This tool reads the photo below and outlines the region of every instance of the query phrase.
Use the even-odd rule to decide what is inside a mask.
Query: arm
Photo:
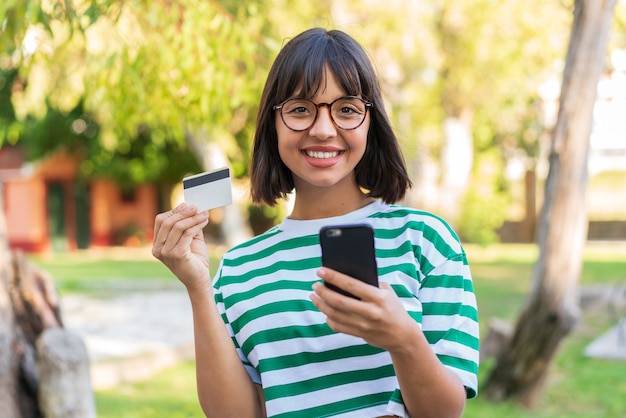
[[[460,380],[441,363],[431,348],[419,326],[408,314],[389,285],[381,282],[381,288],[376,288],[337,272],[323,267],[318,274],[326,281],[334,284],[361,298],[357,300],[344,296],[329,289],[320,283],[316,283],[311,298],[313,302],[327,317],[327,322],[333,330],[361,337],[370,344],[385,349],[390,353],[399,383],[404,403],[411,417],[460,417],[464,409],[466,397],[465,390]]]
[[[218,311],[214,301],[209,268],[209,258],[201,230],[208,224],[208,213],[205,211],[198,213],[195,207],[182,204],[173,210],[156,216],[152,254],[172,271],[186,287],[191,303],[193,315],[196,359],[196,372],[199,401],[205,414],[209,417],[227,417],[232,416],[261,417],[265,415],[262,396],[244,369]]]

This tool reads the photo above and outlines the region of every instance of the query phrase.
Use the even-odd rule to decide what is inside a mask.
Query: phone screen
[[[366,224],[326,226],[320,230],[319,235],[322,252],[322,265],[333,269],[374,286],[378,286],[378,274],[375,253],[373,228]],[[351,297],[355,296],[333,285],[324,284],[330,288]]]

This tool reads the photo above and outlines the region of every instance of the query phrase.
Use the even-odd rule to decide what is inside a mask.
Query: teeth
[[[332,152],[328,152],[310,151],[306,151],[306,154],[310,157],[320,159],[336,157],[339,153],[338,151]]]

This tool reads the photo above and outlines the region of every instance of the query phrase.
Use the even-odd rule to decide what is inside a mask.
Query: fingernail
[[[317,274],[320,277],[325,277],[327,273],[327,271],[326,269],[322,267],[323,268],[318,269]]]
[[[178,213],[183,211],[186,207],[186,205],[185,203],[181,203],[174,209],[173,213],[174,212]]]

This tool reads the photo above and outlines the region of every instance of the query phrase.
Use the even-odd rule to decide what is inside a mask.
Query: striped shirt
[[[263,234],[233,248],[224,255],[214,281],[215,300],[241,359],[252,380],[263,387],[268,417],[362,417],[388,415],[407,416],[389,353],[369,345],[361,338],[334,332],[327,326],[325,317],[309,300],[313,283],[320,280],[315,271],[321,266],[321,250],[318,233],[321,226],[366,223],[374,228],[379,281],[389,283],[410,315],[421,327],[432,349],[444,365],[455,373],[466,387],[468,397],[476,397],[479,351],[479,330],[476,303],[469,266],[458,238],[444,220],[426,212],[376,201],[369,205],[343,216],[312,220],[286,220]]]

